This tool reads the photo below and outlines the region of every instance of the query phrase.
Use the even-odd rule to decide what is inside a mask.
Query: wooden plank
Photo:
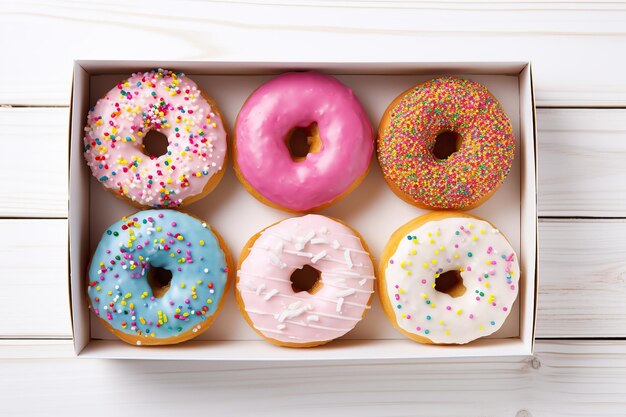
[[[626,109],[538,109],[539,159],[539,216],[626,217]],[[0,166],[11,178],[0,191],[0,217],[67,217],[67,155],[68,121],[67,109],[57,108],[0,108],[0,144],[7,148],[18,142],[30,156],[29,166],[42,167],[38,170],[23,170],[23,162],[11,152],[0,153]],[[12,174],[19,171],[23,174],[18,176]]]
[[[37,338],[56,337],[71,337],[71,329],[68,296],[68,240],[67,220],[63,219],[53,220],[0,220],[0,235],[4,236],[0,241],[0,315],[1,319],[0,338],[8,338],[33,337]]]
[[[538,112],[539,184],[539,213],[543,216],[563,216],[626,217],[626,109],[542,109]]]
[[[3,44],[3,58],[12,65],[9,73],[0,79],[0,104],[44,105],[69,104],[72,59],[189,60],[333,61],[398,61],[427,59],[433,61],[494,61],[533,59],[538,104],[542,106],[622,106],[626,104],[626,85],[623,81],[624,54],[626,6],[618,3],[592,4],[556,2],[543,4],[535,2],[523,4],[500,1],[479,2],[357,1],[334,3],[318,0],[304,2],[278,1],[267,4],[261,1],[213,2],[181,1],[174,7],[166,0],[127,4],[125,0],[69,2],[47,3],[32,1],[0,2],[0,38],[19,40]]]
[[[340,409],[341,414],[365,416],[395,415],[400,416],[427,415],[432,416],[508,416],[529,417],[588,416],[622,416],[626,407],[626,341],[538,341],[534,358],[440,360],[382,363],[327,362],[323,363],[141,361],[78,360],[66,357],[69,341],[22,346],[0,342],[0,373],[12,377],[0,379],[0,415],[42,415],[62,403],[65,415],[82,415],[87,409],[92,416],[105,416],[123,409],[126,415],[156,415],[179,414],[182,406],[189,415],[208,411],[212,414],[270,416],[283,414],[288,410],[297,410],[298,416],[336,415]],[[22,349],[38,359],[16,360]]]
[[[626,233],[626,220],[572,220],[544,219],[540,221],[539,238],[539,291],[537,337],[549,338],[626,337],[626,286],[623,281],[626,274],[626,249],[624,245]],[[0,317],[4,318],[0,331],[0,337],[70,337],[69,308],[67,302],[67,220],[0,220],[0,231],[3,236],[12,236],[0,243]],[[34,300],[33,305],[44,305],[46,310],[45,320],[34,314],[25,312],[24,297]],[[35,253],[38,261],[32,260]]]
[[[626,220],[547,220],[540,220],[539,235],[539,281],[537,337],[626,337],[626,245]]]
[[[0,188],[0,217],[67,217],[68,175],[68,135],[69,117],[67,108],[0,108],[0,146],[3,150],[0,154],[0,171],[5,180]]]
[[[0,360],[5,359],[17,360],[20,359],[51,359],[74,358],[75,354],[72,340],[69,338],[63,338],[61,339],[0,339]]]

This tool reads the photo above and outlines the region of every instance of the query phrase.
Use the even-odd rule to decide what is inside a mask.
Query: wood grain
[[[626,220],[550,220],[542,219],[539,225],[539,281],[537,337],[626,337],[626,252]]]
[[[68,285],[67,228],[67,220],[60,219],[48,220],[6,220],[0,220],[0,254],[0,338],[24,338],[71,337],[71,332],[68,297],[69,291]]]
[[[593,4],[556,2],[521,4],[501,1],[473,2],[368,1],[332,2],[320,0],[263,2],[257,1],[213,2],[179,1],[174,8],[168,0],[129,3],[123,0],[42,2],[32,1],[0,1],[0,38],[16,40],[3,44],[3,59],[11,64],[10,76],[0,77],[0,104],[41,105],[67,105],[70,97],[71,65],[73,59],[231,60],[290,61],[404,61],[409,60],[452,61],[493,61],[533,59],[537,100],[539,106],[622,106],[626,104],[626,85],[623,81],[624,54],[626,7],[618,3]]]
[[[275,61],[492,61],[532,59],[537,105],[551,107],[613,107],[603,109],[539,108],[539,214],[545,217],[626,217],[626,84],[623,80],[626,39],[626,5],[622,3],[467,1],[414,1],[238,0],[229,2],[183,1],[61,0],[57,2],[0,0],[0,36],[6,72],[0,79],[0,106],[68,106],[73,59],[104,59]],[[0,108],[0,177],[7,178],[0,196],[0,306],[0,415],[47,415],[62,408],[65,415],[131,415],[200,414],[273,416],[292,413],[300,415],[495,416],[537,417],[582,416],[624,416],[626,408],[626,340],[538,340],[534,359],[496,358],[364,363],[218,362],[86,360],[73,359],[67,285],[67,107]],[[626,219],[541,219],[539,227],[539,288],[537,336],[541,338],[626,338]],[[37,316],[25,306],[26,300],[42,307]],[[29,161],[20,160],[20,152],[31,155]]]
[[[78,360],[66,357],[71,341],[38,342],[27,346],[0,341],[0,372],[11,377],[0,379],[0,415],[45,415],[62,402],[65,415],[83,415],[87,409],[90,416],[108,416],[122,410],[129,415],[179,415],[184,406],[184,414],[240,415],[273,416],[297,409],[298,416],[341,415],[376,416],[386,415],[403,416],[523,416],[542,417],[579,416],[622,416],[626,405],[626,341],[541,341],[537,343],[535,357],[528,359],[437,360],[385,363],[343,363],[217,362]],[[24,349],[33,359],[20,361]]]
[[[0,146],[4,151],[0,153],[0,175],[4,178],[9,178],[0,189],[0,217],[66,217],[68,201],[68,141],[69,117],[67,108],[0,108]]]
[[[539,186],[538,209],[541,216],[626,217],[626,109],[540,109],[537,116],[539,159]]]

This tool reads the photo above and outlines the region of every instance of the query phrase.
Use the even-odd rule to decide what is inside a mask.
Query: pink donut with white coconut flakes
[[[352,90],[333,77],[315,72],[289,72],[281,75],[264,84],[251,95],[241,109],[235,126],[235,169],[240,180],[257,199],[269,205],[296,212],[305,212],[319,210],[333,203],[356,187],[367,173],[374,147],[373,132],[367,114]],[[296,128],[308,129],[307,140],[310,148],[307,154],[295,157],[290,150],[289,139]]]
[[[345,334],[354,328],[370,307],[375,281],[373,264],[367,248],[361,237],[348,226],[336,220],[320,215],[310,214],[305,216],[287,219],[270,226],[251,238],[242,251],[237,272],[236,297],[241,312],[255,331],[274,344],[291,347],[309,347],[323,344]],[[316,269],[319,274],[318,281],[306,288],[293,276],[307,268]]]

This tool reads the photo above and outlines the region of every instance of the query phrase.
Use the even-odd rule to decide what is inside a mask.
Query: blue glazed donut
[[[195,337],[208,328],[218,314],[224,298],[224,294],[232,280],[229,273],[232,262],[228,250],[218,234],[210,226],[187,214],[171,210],[146,210],[124,218],[110,226],[103,235],[94,254],[89,268],[87,289],[91,309],[112,333],[128,343],[139,345],[158,345],[179,343]],[[169,288],[156,286],[154,292],[149,280],[151,268],[156,267],[170,271],[172,275]]]

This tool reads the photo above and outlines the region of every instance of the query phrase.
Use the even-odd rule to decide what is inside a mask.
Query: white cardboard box
[[[537,219],[536,181],[537,177],[535,116],[531,69],[528,62],[473,63],[469,62],[426,63],[422,62],[387,63],[270,63],[103,61],[75,61],[71,104],[69,233],[70,259],[70,300],[75,351],[79,357],[104,358],[211,360],[394,360],[496,356],[524,356],[532,354],[535,328],[536,293]],[[510,175],[490,200],[470,212],[490,220],[507,236],[518,253],[522,272],[518,299],[503,327],[491,336],[460,346],[423,345],[409,340],[396,331],[384,315],[376,296],[371,310],[352,332],[329,344],[311,349],[293,349],[277,347],[262,340],[247,326],[236,307],[232,290],[227,293],[224,307],[211,329],[195,339],[176,346],[138,347],[126,344],[109,333],[89,311],[86,294],[86,270],[92,253],[106,227],[123,216],[139,210],[107,193],[93,177],[82,155],[83,128],[89,108],[119,81],[128,77],[131,73],[160,67],[184,72],[217,101],[225,117],[227,129],[232,132],[235,118],[243,102],[254,89],[277,74],[290,70],[316,70],[333,75],[352,88],[361,100],[375,128],[387,105],[400,93],[415,84],[443,74],[461,75],[484,84],[498,98],[511,120],[517,143],[515,161]],[[392,231],[407,221],[426,212],[401,201],[386,185],[374,156],[369,175],[355,191],[338,203],[320,212],[346,221],[364,236],[376,261]],[[182,210],[195,214],[213,225],[224,237],[235,259],[249,237],[268,225],[293,215],[263,205],[248,194],[236,179],[230,157],[224,178],[213,193]]]

